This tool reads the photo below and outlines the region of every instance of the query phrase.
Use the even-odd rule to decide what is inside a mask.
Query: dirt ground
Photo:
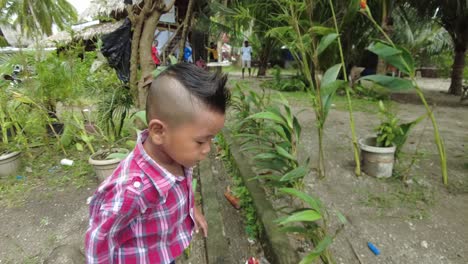
[[[337,210],[344,214],[349,222],[335,240],[331,247],[337,263],[349,264],[360,263],[468,263],[468,167],[468,106],[460,105],[459,98],[440,92],[448,90],[448,80],[421,79],[420,83],[431,105],[435,105],[434,112],[446,147],[449,177],[449,187],[443,186],[438,156],[430,120],[426,120],[418,124],[412,131],[404,150],[407,155],[396,167],[397,171],[404,171],[409,160],[414,157],[415,164],[407,174],[406,182],[393,178],[385,180],[364,175],[358,178],[354,174],[354,163],[348,112],[335,109],[330,111],[325,130],[326,179],[318,180],[314,172],[305,179],[306,192],[320,198],[328,207],[331,217],[331,230],[337,227],[338,221],[333,212]],[[290,101],[296,112],[303,110],[298,116],[303,132],[299,152],[302,159],[317,160],[317,134],[314,124],[315,118],[312,110],[305,101]],[[394,94],[390,97],[396,101],[392,107],[403,122],[413,120],[424,114],[425,110],[414,93]],[[379,122],[376,111],[364,112],[355,112],[356,133],[358,138],[374,134],[373,130]],[[367,242],[371,242],[380,249],[381,254],[377,257],[367,248]],[[246,81],[252,87],[256,87],[255,81]]]

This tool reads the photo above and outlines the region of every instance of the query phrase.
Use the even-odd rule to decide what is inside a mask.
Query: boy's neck
[[[147,154],[158,164],[174,175],[177,176],[185,176],[183,166],[179,164],[166,154],[166,153],[163,149],[156,145],[154,145],[149,141],[151,140],[145,140],[144,144],[143,142],[143,147]]]

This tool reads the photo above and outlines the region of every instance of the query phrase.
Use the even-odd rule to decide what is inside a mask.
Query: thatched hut
[[[103,35],[112,32],[122,25],[123,21],[101,23],[97,20],[73,26],[71,31],[61,31],[40,41],[39,45],[46,47],[67,46],[74,42],[82,41],[87,50],[93,49],[98,38]]]

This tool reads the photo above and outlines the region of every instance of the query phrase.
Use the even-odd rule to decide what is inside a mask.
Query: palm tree
[[[433,18],[444,27],[451,37],[454,51],[454,62],[452,67],[451,84],[448,92],[455,95],[461,95],[463,75],[463,70],[465,66],[465,57],[468,46],[468,2],[459,0],[428,0],[424,1],[416,0],[402,0],[399,4],[405,4],[406,2],[417,9],[420,14],[425,17]]]
[[[74,7],[66,0],[0,0],[0,21],[19,26],[22,34],[24,34],[28,37],[37,37],[41,35],[52,35],[52,26],[55,24],[62,30],[69,25],[77,20],[77,13]]]

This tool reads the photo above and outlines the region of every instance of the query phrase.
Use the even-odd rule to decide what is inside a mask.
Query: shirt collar
[[[149,135],[148,130],[144,130],[139,134],[136,146],[134,152],[134,158],[138,165],[141,169],[150,179],[156,189],[163,200],[165,202],[168,192],[173,186],[176,182],[184,180],[185,178],[189,179],[192,174],[192,168],[184,168],[185,177],[183,176],[175,176],[160,165],[147,154],[143,146],[143,144]]]

